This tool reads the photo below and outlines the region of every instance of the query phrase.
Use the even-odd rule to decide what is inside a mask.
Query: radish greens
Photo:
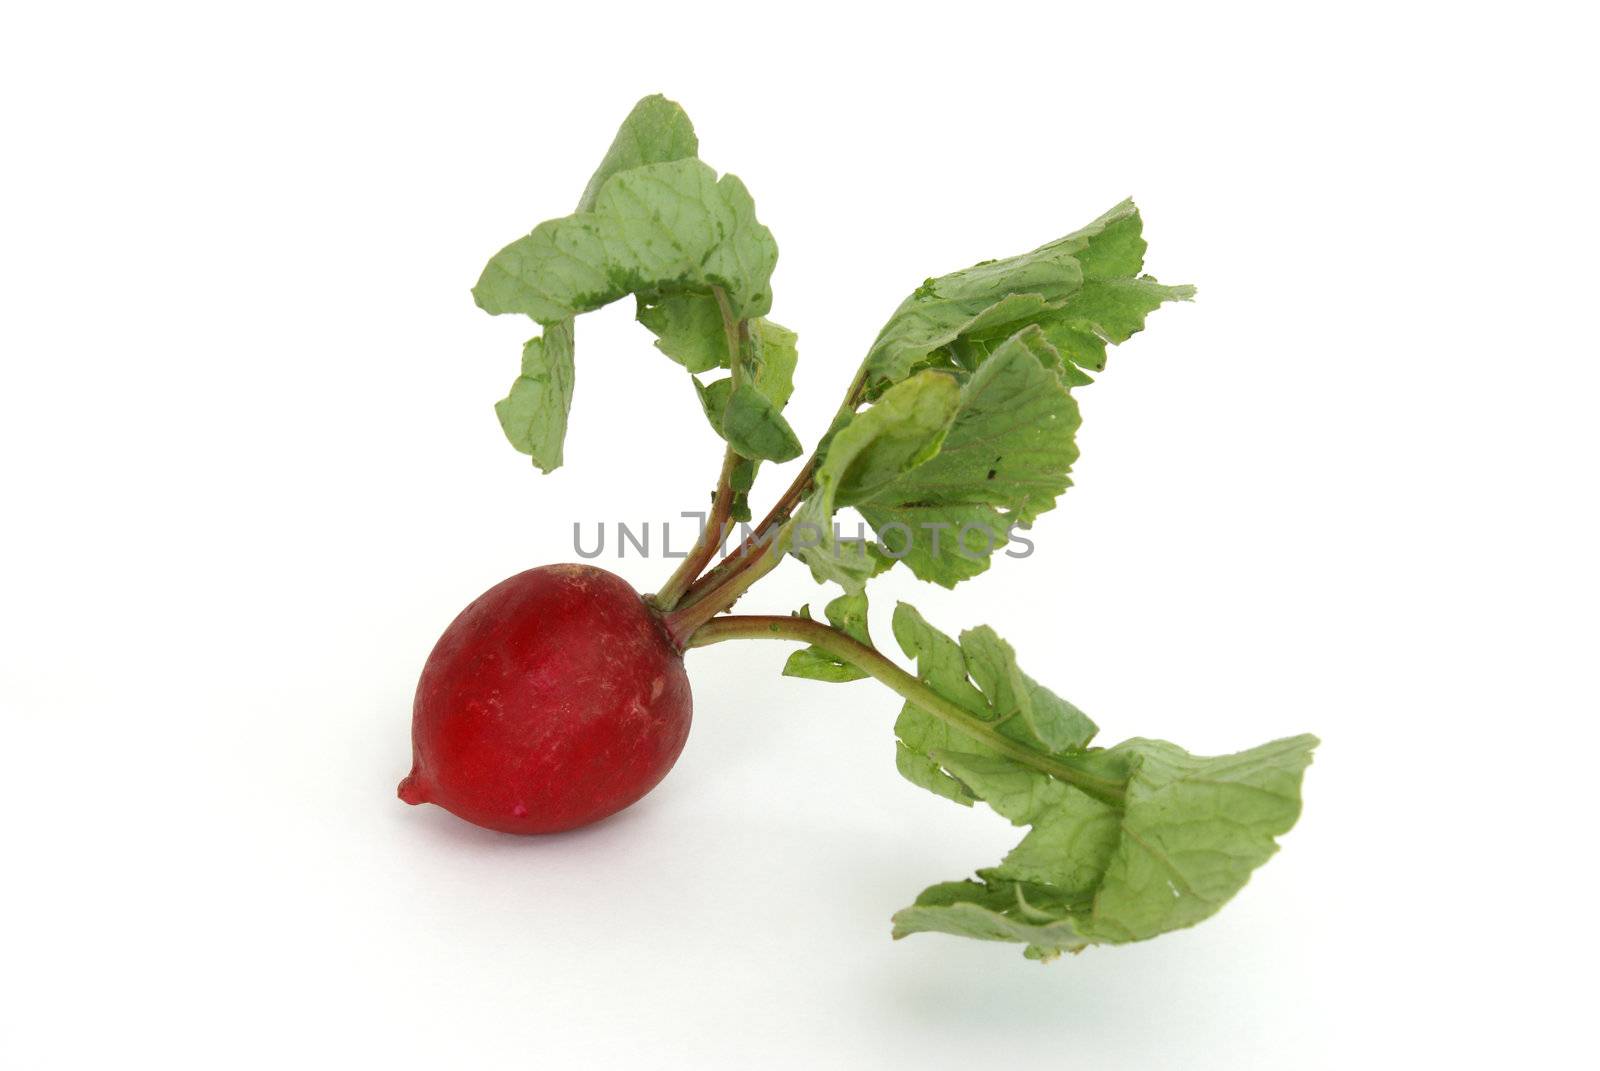
[[[892,636],[911,669],[882,653],[868,630],[868,587],[875,577],[901,564],[920,580],[951,588],[986,572],[1014,532],[1033,525],[1070,485],[1080,418],[1078,393],[1106,368],[1108,348],[1129,340],[1161,305],[1192,299],[1193,287],[1162,284],[1144,273],[1145,240],[1139,210],[1126,200],[1081,229],[1033,250],[925,280],[894,310],[863,358],[836,414],[810,455],[783,412],[793,389],[798,352],[796,334],[769,319],[777,247],[743,182],[700,161],[694,128],[679,106],[656,95],[635,106],[571,214],[541,223],[491,258],[472,293],[486,312],[526,314],[541,330],[523,349],[520,373],[496,410],[509,441],[546,473],[559,467],[575,388],[575,318],[629,295],[657,350],[684,369],[710,429],[727,444],[701,541],[650,600],[678,650],[741,638],[803,643],[783,666],[785,675],[832,684],[875,678],[904,700],[893,731],[895,767],[907,781],[965,807],[980,802],[1026,832],[1005,858],[967,878],[932,885],[893,917],[893,936],[935,932],[1021,944],[1032,959],[1148,938],[1203,921],[1240,890],[1298,818],[1302,777],[1318,741],[1300,734],[1223,757],[1198,757],[1169,742],[1135,737],[1105,748],[1090,717],[1023,670],[1011,645],[986,625],[948,636],[903,602],[894,609]],[[728,613],[757,580],[792,556],[832,590],[822,615]],[[790,485],[754,526],[749,501],[759,466],[802,458]],[[845,509],[859,513],[872,537],[847,538],[837,517]]]

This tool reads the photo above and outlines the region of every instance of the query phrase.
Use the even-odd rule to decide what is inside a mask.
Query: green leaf
[[[950,587],[985,570],[1017,527],[1027,527],[1071,484],[1067,474],[1077,455],[1075,433],[1081,419],[1069,388],[1091,381],[1085,369],[1103,369],[1106,344],[1127,340],[1161,302],[1192,297],[1191,287],[1168,287],[1140,274],[1145,249],[1140,218],[1132,202],[1124,202],[1079,232],[1017,257],[983,263],[925,283],[893,314],[864,363],[871,397],[914,374],[945,371],[962,382],[962,401],[938,455],[894,481],[838,495],[835,507],[854,506],[874,531],[883,554],[904,562],[919,578]]]
[[[941,294],[941,286],[954,287],[949,278],[928,281],[903,303],[880,333],[866,360],[871,378],[893,384],[975,329],[984,329],[986,333],[1038,322],[1082,283],[1081,271],[1070,257],[1047,263],[1059,269],[1054,278],[1046,278],[1037,272],[1022,272],[1026,259],[1039,256],[1036,252],[1003,264],[1016,264],[1018,275],[998,274],[994,291],[974,295],[963,290]],[[1007,286],[1037,285],[1044,293],[1006,293]],[[940,354],[937,365],[963,368],[951,353]]]
[[[665,296],[653,302],[639,301],[636,318],[657,336],[656,347],[692,373],[702,373],[719,367],[730,368],[730,347],[728,329],[714,295],[708,292],[685,292]],[[751,353],[745,358],[759,365],[765,360],[783,369],[784,384],[780,400],[775,391],[769,391],[782,405],[792,388],[792,376],[797,355],[794,332],[762,317],[753,322]]]
[[[895,757],[897,771],[910,782],[964,806],[972,806],[976,800],[957,779],[947,774],[927,755],[897,740]]]
[[[1126,800],[1120,809],[1093,799],[1073,787],[1008,759],[941,753],[937,762],[969,792],[1030,832],[998,867],[978,871],[979,882],[944,883],[931,888],[894,918],[896,936],[931,931],[1028,944],[1031,955],[1047,957],[1093,943],[1124,943],[1191,926],[1211,916],[1246,884],[1252,872],[1277,851],[1275,838],[1290,830],[1300,812],[1300,785],[1316,739],[1300,735],[1234,755],[1211,758],[1194,756],[1168,742],[1134,739],[1111,750],[1129,765]]]
[[[1092,928],[1100,940],[1117,942],[1141,939],[1194,924],[1212,915],[1247,883],[1250,873],[1277,852],[1276,838],[1292,828],[1301,811],[1300,784],[1318,741],[1310,734],[1279,740],[1235,755],[1211,758],[1195,756],[1165,741],[1133,739],[1111,750],[1128,758],[1130,769],[1122,837],[1096,899]]]
[[[899,772],[914,784],[969,806],[975,797],[956,779],[945,773],[935,756],[943,754],[995,755],[991,749],[973,736],[965,734],[910,702],[904,704],[893,728],[897,738],[896,765]],[[931,686],[938,694],[973,714],[978,722],[992,719],[983,693],[968,681],[965,657],[956,641],[929,625],[915,608],[899,602],[892,618],[892,631],[903,652],[915,660],[918,679]]]
[[[983,878],[1029,882],[1048,886],[1073,903],[1085,907],[1100,884],[1120,838],[1118,809],[1048,775],[1029,769],[1010,759],[943,753],[937,756],[939,764],[1015,826],[1031,826],[1031,830],[999,866],[982,872]]]
[[[1138,209],[1126,200],[1083,229],[1029,253],[978,265],[926,282],[899,307],[882,330],[868,355],[866,366],[873,380],[892,384],[923,365],[974,369],[996,345],[1029,324],[1042,326],[1053,345],[1075,363],[1091,369],[1104,368],[1106,342],[1121,342],[1143,327],[1144,317],[1162,302],[1192,298],[1193,287],[1166,287],[1140,274],[1145,248]]]
[[[750,522],[753,516],[749,506],[748,495],[754,484],[755,473],[760,463],[747,458],[739,457],[736,461],[730,475],[730,487],[733,493],[731,519],[736,522]]]
[[[753,202],[739,178],[727,174],[719,180],[712,169],[695,158],[645,165],[615,174],[602,183],[592,209],[540,224],[532,233],[506,247],[489,262],[473,293],[479,305],[492,314],[521,312],[547,324],[601,307],[631,292],[650,299],[679,290],[722,287],[737,318],[751,318],[765,314],[771,306],[770,277],[778,253],[769,231],[756,220]]]
[[[780,412],[793,390],[793,374],[797,358],[795,333],[770,321],[759,320],[750,336],[748,379],[735,391],[730,376],[705,385],[693,380],[703,409],[711,426],[741,457],[753,461],[767,460],[786,461],[799,456],[804,447]],[[748,471],[745,492],[754,478],[754,467]]]
[[[1125,342],[1144,327],[1146,317],[1165,302],[1191,300],[1196,292],[1192,286],[1165,286],[1146,276],[1135,278],[1088,282],[1064,304],[1058,315],[1049,319],[1043,326],[1053,345],[1077,367],[1094,371],[1104,370],[1107,359],[1107,345]],[[1089,377],[1079,374],[1078,382],[1087,382]]]
[[[1116,944],[1149,938],[1203,921],[1221,908],[1277,849],[1275,838],[1291,829],[1300,811],[1300,785],[1317,739],[1300,735],[1230,756],[1201,758],[1163,741],[1133,739],[1115,748],[1130,765],[1125,806],[1117,809],[1008,760],[942,755],[941,763],[967,790],[1030,831],[999,867],[978,871],[979,880],[935,884],[894,917],[894,937],[927,931],[1023,943],[1032,958],[1047,958],[1094,943]]]
[[[691,122],[681,106],[658,94],[641,99],[623,122],[612,144],[589,181],[578,204],[578,210],[583,211],[593,207],[601,188],[613,175],[649,164],[692,158],[698,154],[698,140]]]
[[[792,394],[794,374],[798,361],[797,334],[778,323],[762,318],[753,322],[754,330],[749,334],[753,352],[745,356],[757,387],[781,412]],[[732,485],[734,493],[732,516],[735,521],[750,521],[752,517],[748,502],[748,493],[753,485],[760,461],[743,457],[735,470]]]
[[[531,456],[534,464],[547,474],[561,465],[563,444],[573,387],[573,349],[571,324],[563,323],[547,327],[542,336],[529,340],[524,346],[521,370],[507,397],[496,403],[495,410],[506,436],[516,449]]]
[[[728,341],[720,309],[712,294],[687,292],[664,296],[653,303],[639,302],[636,319],[657,336],[656,347],[691,373],[700,373],[729,365]]]
[[[983,692],[993,712],[1000,721],[1019,715],[1030,742],[1036,742],[1050,752],[1086,747],[1097,732],[1097,727],[1082,711],[1040,685],[1018,668],[1014,650],[987,625],[962,632],[959,645],[965,657],[967,671]]]
[[[792,395],[798,357],[796,333],[781,325],[763,318],[755,321],[752,335],[753,351],[749,358],[751,374],[757,386],[781,411]]]
[[[1082,753],[1098,729],[1083,712],[1037,683],[1017,666],[1013,649],[986,625],[963,633],[959,643],[930,625],[913,606],[900,602],[893,616],[893,633],[903,652],[916,661],[917,677],[936,692],[1006,738],[1049,757]],[[899,739],[914,751],[932,757],[942,753],[1000,757],[979,735],[964,733],[912,703],[905,704],[894,728]]]
[[[907,702],[896,722],[896,768],[911,782],[966,806],[979,799],[1028,833],[998,866],[977,871],[978,880],[937,884],[895,917],[895,937],[925,930],[1024,943],[1035,959],[1097,943],[1123,943],[1191,925],[1217,911],[1276,849],[1274,838],[1289,830],[1299,813],[1299,785],[1317,740],[1298,736],[1220,759],[1194,756],[1171,743],[1135,738],[1108,750],[1087,747],[1096,729],[1086,716],[1020,671],[1011,647],[987,626],[965,631],[959,642],[929,625],[914,608],[901,603],[894,614],[894,633],[903,651],[916,660],[918,679],[971,718],[972,732]],[[1067,776],[1090,775],[1095,786],[1118,784],[1119,790],[1092,796]],[[1028,751],[1000,753],[991,742],[995,731]]]
[[[1037,894],[1029,898],[1022,883],[961,881],[936,884],[919,895],[913,905],[894,914],[892,936],[897,940],[918,932],[939,932],[982,940],[1017,942],[1025,945],[1027,958],[1049,961],[1064,951],[1078,952],[1092,942],[1082,934],[1070,907]]]
[[[969,681],[967,657],[958,643],[928,623],[916,609],[901,601],[896,607],[892,620],[893,634],[902,651],[916,662],[917,677],[945,698],[985,721],[993,720],[993,714],[984,693]],[[955,745],[940,742],[936,747],[949,748]],[[956,750],[972,750],[959,746]]]
[[[848,487],[838,497],[838,505],[853,505],[873,528],[890,556],[903,561],[918,577],[949,587],[987,569],[994,552],[1006,544],[1014,527],[1031,524],[1071,484],[1067,474],[1078,453],[1074,437],[1080,421],[1077,405],[1054,369],[1061,360],[1037,327],[1027,327],[1000,346],[964,383],[950,428],[936,455],[921,465],[871,486]]]
[[[574,336],[572,319],[548,323],[537,353],[531,342],[523,350],[523,374],[514,384],[510,395],[495,406],[503,428],[515,448],[531,455],[535,464],[547,473],[559,467],[572,396]],[[600,188],[613,176],[636,167],[695,157],[698,145],[692,125],[680,106],[657,94],[641,100],[625,120],[577,204],[579,213],[593,209]]]
[[[753,384],[746,382],[731,391],[722,420],[722,428],[729,444],[743,457],[753,460],[789,461],[799,456],[803,448],[796,435],[773,402]]]
[[[916,933],[942,933],[984,941],[1012,941],[1027,946],[1023,956],[1048,962],[1064,953],[1078,953],[1092,943],[1079,929],[1073,906],[1051,895],[1051,890],[1006,880],[962,881],[932,885],[921,892],[914,904],[893,914],[893,938],[897,941]]]
[[[869,674],[813,646],[792,652],[783,669],[783,675],[832,682],[848,682],[866,678]],[[868,647],[872,646],[867,620],[868,604],[864,593],[842,595],[825,606],[825,615],[832,626]]]
[[[832,521],[837,499],[859,498],[903,476],[938,452],[961,396],[954,377],[929,370],[891,387],[875,404],[859,412],[833,436],[814,478],[814,490],[795,516],[792,552],[806,561],[818,582],[834,580],[850,591],[858,591],[879,568],[882,559],[870,553],[865,544],[842,539]]]

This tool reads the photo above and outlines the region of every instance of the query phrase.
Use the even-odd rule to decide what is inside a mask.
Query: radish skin
[[[691,723],[691,691],[681,656],[655,612],[627,582],[603,569],[573,564],[529,569],[494,586],[463,610],[440,637],[421,674],[413,710],[414,766],[397,791],[410,804],[434,803],[475,825],[513,834],[552,833],[592,824],[636,802],[662,780],[682,751]]]

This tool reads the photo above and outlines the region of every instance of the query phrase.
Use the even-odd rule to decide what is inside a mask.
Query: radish
[[[521,573],[486,591],[449,625],[425,664],[413,709],[413,768],[398,789],[406,803],[433,803],[476,825],[513,834],[556,833],[597,822],[638,801],[666,776],[685,745],[692,713],[684,650],[743,638],[797,642],[783,674],[837,685],[872,677],[904,700],[894,727],[894,766],[911,783],[966,807],[981,801],[1028,833],[999,864],[928,888],[892,918],[894,937],[929,931],[1020,944],[1032,959],[1151,937],[1207,919],[1268,859],[1300,813],[1300,787],[1317,739],[1300,734],[1223,757],[1199,757],[1167,742],[1137,737],[1103,748],[1089,716],[1024,673],[1011,646],[987,625],[948,636],[903,602],[893,610],[892,632],[912,671],[879,650],[868,629],[867,583],[891,567],[950,588],[980,574],[1043,513],[1069,485],[1080,418],[1075,392],[1105,368],[1108,346],[1127,341],[1162,303],[1191,299],[1193,287],[1163,285],[1143,272],[1142,218],[1126,201],[1080,230],[1032,251],[926,280],[892,314],[854,375],[831,425],[761,521],[752,527],[749,499],[760,465],[797,459],[806,452],[784,415],[798,356],[795,333],[767,319],[777,249],[742,182],[702,164],[692,126],[678,105],[656,95],[638,103],[570,215],[543,223],[490,259],[473,293],[486,312],[527,314],[541,329],[523,348],[520,374],[495,410],[511,443],[546,473],[561,465],[574,381],[574,319],[630,294],[658,349],[686,370],[703,418],[725,446],[708,519],[694,548],[651,597],[590,565],[551,565]],[[762,577],[793,557],[839,591],[816,620],[807,606],[784,615],[728,613]],[[854,508],[876,538],[846,539],[835,517]]]
[[[508,833],[549,833],[576,828],[605,818],[641,798],[667,774],[683,749],[691,721],[690,689],[681,653],[671,642],[659,616],[621,577],[587,565],[554,565],[525,571],[494,586],[463,610],[442,635],[425,665],[415,699],[413,721],[414,766],[399,788],[399,797],[411,804],[434,803],[474,824]]]

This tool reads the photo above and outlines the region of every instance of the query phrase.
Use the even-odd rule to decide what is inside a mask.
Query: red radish
[[[783,415],[798,355],[795,333],[767,319],[777,248],[740,181],[699,161],[692,127],[678,105],[654,95],[632,112],[572,214],[542,223],[491,258],[472,293],[485,312],[527,314],[541,331],[523,345],[520,375],[494,409],[511,443],[545,473],[560,467],[573,385],[574,319],[631,293],[658,349],[691,373],[702,415],[727,445],[698,540],[647,600],[614,575],[582,564],[538,568],[503,581],[463,611],[438,642],[418,683],[413,730],[415,765],[398,792],[407,803],[434,802],[476,825],[514,833],[558,832],[601,820],[640,799],[666,775],[684,746],[692,711],[682,651],[737,639],[805,643],[784,663],[783,675],[837,684],[875,677],[905,702],[895,723],[895,767],[910,783],[966,806],[981,800],[1030,833],[1000,866],[930,887],[894,917],[894,936],[931,931],[1024,944],[1027,957],[1044,960],[1097,943],[1124,943],[1195,924],[1240,889],[1300,814],[1299,783],[1317,740],[1307,734],[1212,759],[1137,736],[1111,748],[1093,746],[1097,725],[1022,671],[1013,648],[987,625],[947,636],[904,602],[894,608],[893,635],[915,674],[873,644],[866,583],[895,564],[948,588],[985,570],[1000,547],[1069,487],[1079,416],[1074,391],[1104,367],[1106,347],[1141,330],[1148,312],[1194,293],[1143,275],[1142,221],[1129,200],[1075,233],[1030,252],[924,281],[890,318],[855,375],[825,436],[763,519],[714,564],[736,522],[748,522],[757,466],[797,458],[805,449]],[[760,579],[793,556],[820,582],[841,587],[816,620],[805,606],[786,615],[728,613]],[[883,542],[843,537],[836,511],[854,506]],[[981,553],[967,539],[972,527],[989,536]],[[984,519],[1013,522],[1001,539]]]
[[[414,768],[399,785],[399,797],[410,804],[433,802],[474,824],[508,833],[531,834],[568,830],[603,819],[640,799],[666,776],[684,746],[691,722],[691,693],[681,656],[656,613],[621,577],[587,565],[552,565],[525,571],[494,586],[463,610],[438,640],[421,674],[413,710]]]

